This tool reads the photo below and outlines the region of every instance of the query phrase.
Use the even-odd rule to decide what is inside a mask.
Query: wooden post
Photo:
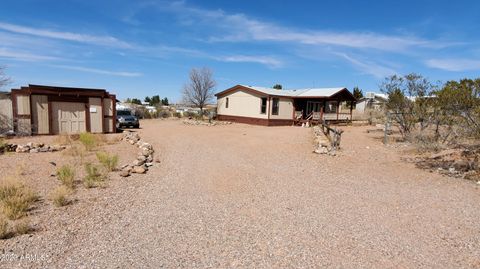
[[[337,115],[336,116],[338,122],[339,116],[339,102],[337,99],[336,112]]]
[[[353,108],[354,102],[353,100],[350,104],[350,121],[354,122],[353,121]]]
[[[390,122],[390,112],[387,111],[386,120],[386,122],[384,128],[384,144],[387,145],[388,141],[388,133]]]

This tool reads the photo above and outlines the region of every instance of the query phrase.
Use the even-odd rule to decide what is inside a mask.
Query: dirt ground
[[[313,154],[313,137],[311,129],[296,127],[265,127],[236,124],[221,126],[187,126],[176,120],[149,120],[141,123],[140,136],[153,145],[162,162],[151,168],[148,174],[123,178],[112,176],[107,187],[88,190],[78,189],[76,202],[64,208],[54,208],[49,201],[44,201],[31,214],[37,231],[0,242],[3,255],[29,255],[36,258],[11,261],[0,260],[0,267],[9,268],[43,267],[66,268],[324,268],[480,268],[480,188],[474,182],[448,177],[416,168],[413,164],[401,160],[403,148],[382,146],[380,134],[366,134],[367,127],[343,127],[342,149],[336,157]],[[40,167],[49,167],[48,161],[68,161],[61,153],[0,155],[0,174],[9,173],[20,163],[26,163],[30,180],[38,179],[37,188],[51,188],[51,170],[40,171]],[[108,146],[109,151],[118,152],[122,160],[135,157],[135,150],[125,142]]]

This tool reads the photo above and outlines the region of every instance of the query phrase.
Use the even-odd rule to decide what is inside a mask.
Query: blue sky
[[[120,99],[158,94],[171,100],[180,100],[182,86],[187,82],[189,70],[194,67],[209,67],[214,71],[218,91],[239,84],[270,86],[280,82],[285,88],[327,87],[359,87],[365,91],[378,91],[378,86],[384,77],[393,74],[421,73],[433,81],[444,81],[469,77],[480,77],[480,1],[279,1],[267,0],[245,1],[196,0],[174,1],[103,1],[69,0],[60,1],[8,0],[2,2],[0,13],[0,64],[7,67],[6,73],[13,79],[10,87],[34,84],[105,88],[117,94]]]

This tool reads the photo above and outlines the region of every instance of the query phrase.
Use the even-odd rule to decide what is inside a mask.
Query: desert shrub
[[[55,206],[60,207],[67,205],[69,202],[68,196],[72,193],[71,192],[69,188],[65,186],[59,186],[51,192],[50,197]]]
[[[9,224],[7,220],[2,216],[0,216],[0,239],[4,239],[8,238],[10,234],[9,231]]]
[[[18,222],[14,225],[14,233],[18,235],[27,234],[31,229],[30,223],[28,219],[23,219],[23,220],[16,221]]]
[[[62,151],[62,154],[67,156],[71,156],[75,157],[77,161],[81,164],[83,164],[85,158],[86,152],[86,151],[85,147],[77,143],[75,143],[73,144],[65,150]]]
[[[68,165],[64,165],[57,170],[57,175],[58,179],[62,182],[63,185],[71,189],[75,188],[74,187],[74,182],[75,172],[73,168],[72,168]]]
[[[84,183],[85,187],[90,188],[97,187],[101,185],[105,179],[105,175],[101,172],[101,169],[97,165],[89,163],[88,162],[85,166],[85,168],[86,174],[84,178]]]
[[[92,151],[95,147],[97,145],[96,136],[90,133],[81,133],[79,139],[79,140],[84,146],[87,151]]]
[[[109,155],[108,153],[104,152],[98,152],[96,155],[99,161],[103,166],[106,170],[110,172],[116,170],[118,163],[118,155]]]
[[[174,112],[173,115],[174,117],[181,118],[182,116],[183,115],[179,112]]]
[[[159,113],[159,117],[163,118],[167,118],[171,116],[171,113],[169,111],[165,110],[161,110]]]
[[[0,138],[0,154],[4,153],[6,150],[6,148],[7,144],[3,138]]]
[[[26,215],[26,213],[31,206],[37,199],[37,195],[30,189],[16,180],[10,178],[3,181],[0,186],[0,200],[2,204],[2,210],[5,215],[10,219],[18,219]]]
[[[444,144],[440,143],[437,138],[433,135],[432,134],[428,134],[425,132],[417,131],[411,133],[407,136],[407,140],[412,143],[419,152],[436,152],[441,150],[444,149]]]

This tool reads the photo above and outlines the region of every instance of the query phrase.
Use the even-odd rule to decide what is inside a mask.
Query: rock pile
[[[201,125],[208,126],[225,125],[229,125],[233,123],[229,121],[210,121],[212,122],[206,121],[202,121],[191,119],[185,119],[183,122],[184,124],[189,125]]]
[[[311,129],[313,129],[314,139],[315,148],[313,152],[319,154],[327,154],[332,156],[336,156],[336,151],[328,137],[324,134],[321,127],[319,126],[315,126]]]
[[[407,160],[415,163],[418,167],[430,170],[431,172],[435,171],[449,176],[474,180],[480,180],[480,149],[464,149],[458,148],[456,149],[448,149],[435,153],[408,159]]]
[[[47,145],[43,143],[40,143],[30,142],[26,144],[20,144],[6,143],[0,147],[0,153],[5,152],[30,153],[51,152],[59,151],[63,150],[67,147],[63,145]]]
[[[124,140],[131,144],[136,146],[140,149],[136,159],[130,164],[127,164],[121,167],[120,175],[123,177],[127,177],[131,175],[131,173],[144,174],[148,171],[149,167],[153,166],[154,160],[154,150],[151,144],[146,142],[142,141],[138,133],[131,132],[127,132],[124,137]]]

